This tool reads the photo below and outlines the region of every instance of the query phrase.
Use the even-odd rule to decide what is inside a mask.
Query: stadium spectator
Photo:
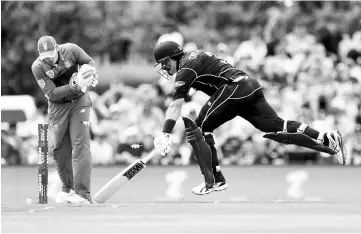
[[[286,43],[286,47],[285,48],[287,53],[294,57],[298,56],[303,55],[309,51],[311,50],[311,48],[315,42],[315,36],[311,34],[307,31],[307,28],[305,22],[297,22],[293,28],[292,32],[286,35],[285,39]]]
[[[232,65],[234,65],[234,61],[233,57],[230,53],[229,48],[226,44],[222,43],[219,43],[217,46],[217,54],[218,56],[226,61]]]
[[[261,27],[258,26],[251,30],[251,35],[250,39],[243,42],[239,45],[234,54],[234,63],[237,67],[249,72],[253,74],[258,71],[258,70],[263,63],[264,59],[267,54],[267,47],[263,39]]]
[[[164,41],[166,41],[170,40],[176,42],[180,45],[183,46],[184,42],[184,40],[183,36],[179,31],[177,27],[175,22],[172,20],[168,19],[167,22],[164,23],[163,26],[164,33],[159,37],[156,44],[158,44]]]
[[[92,153],[92,164],[95,165],[110,165],[114,163],[114,159],[113,146],[108,142],[107,135],[103,133],[98,134],[94,135],[94,140],[92,140],[90,145]]]

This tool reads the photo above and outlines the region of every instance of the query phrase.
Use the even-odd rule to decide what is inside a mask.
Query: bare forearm
[[[166,119],[171,119],[175,121],[179,118],[181,112],[181,108],[179,106],[171,104],[168,108],[166,112]]]
[[[166,112],[166,120],[164,124],[163,131],[163,132],[168,133],[170,133],[173,129],[178,118],[179,118],[181,111],[182,106],[184,101],[184,99],[178,99],[176,100],[175,100],[171,103]]]

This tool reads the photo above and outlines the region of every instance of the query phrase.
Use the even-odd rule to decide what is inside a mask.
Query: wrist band
[[[163,132],[168,133],[170,133],[173,129],[176,123],[176,121],[172,119],[167,119],[164,124],[163,131]]]

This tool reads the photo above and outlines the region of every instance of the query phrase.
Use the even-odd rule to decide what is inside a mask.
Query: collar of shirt
[[[58,63],[54,64],[52,67],[52,68],[56,67],[55,68],[59,66],[60,62],[62,65],[64,62],[64,56],[62,51],[60,49],[58,53],[59,56]]]

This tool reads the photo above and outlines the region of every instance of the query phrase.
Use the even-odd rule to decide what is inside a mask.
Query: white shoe
[[[329,141],[329,146],[332,150],[336,151],[335,152],[334,156],[336,156],[340,164],[345,165],[346,159],[346,149],[343,143],[343,140],[341,135],[338,131],[334,131],[332,132],[328,132],[326,135]]]
[[[77,194],[72,195],[74,196],[68,196],[66,199],[67,203],[74,204],[91,204],[88,200],[82,197]]]
[[[214,191],[215,191],[213,187],[211,188],[207,188],[205,184],[205,182],[202,182],[201,184],[197,186],[192,189],[192,192],[197,195],[203,195],[208,194]]]
[[[222,191],[228,188],[228,184],[225,182],[216,182],[213,187],[215,191]]]
[[[66,199],[70,196],[73,196],[75,194],[74,190],[70,190],[70,192],[68,193],[61,191],[57,194],[55,201],[57,203],[66,203]]]
[[[192,191],[195,194],[200,195],[204,195],[210,193],[214,191],[222,191],[227,189],[228,188],[228,184],[225,182],[215,182],[212,188],[206,188],[205,183],[206,182],[202,182],[201,184],[193,188]]]

